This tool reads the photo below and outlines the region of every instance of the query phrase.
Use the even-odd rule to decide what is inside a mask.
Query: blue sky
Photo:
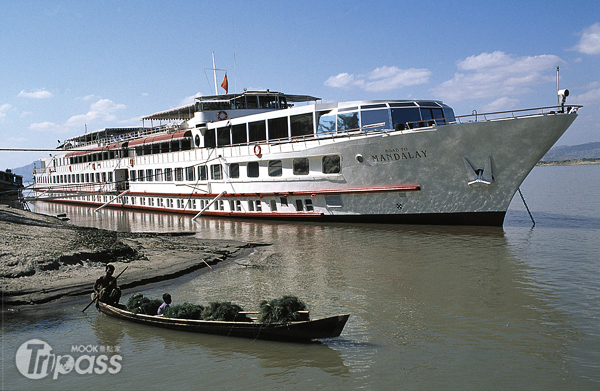
[[[212,68],[211,51],[215,52],[217,68],[227,69],[231,93],[254,88],[317,96],[326,101],[374,99],[439,99],[452,106],[458,114],[556,105],[556,67],[560,65],[560,87],[570,89],[568,103],[585,105],[575,123],[559,141],[558,146],[600,141],[600,2],[596,0],[548,1],[304,1],[296,2],[274,1],[16,1],[6,0],[0,6],[0,148],[55,148],[58,141],[83,133],[108,127],[140,125],[142,116],[192,102],[195,95],[214,95]],[[23,166],[47,153],[0,152],[0,169]]]

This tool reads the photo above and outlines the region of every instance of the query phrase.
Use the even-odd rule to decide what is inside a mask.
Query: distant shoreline
[[[547,161],[541,161],[536,164],[536,166],[552,166],[575,165],[595,165],[600,164],[600,159],[574,159],[573,160],[569,160]]]

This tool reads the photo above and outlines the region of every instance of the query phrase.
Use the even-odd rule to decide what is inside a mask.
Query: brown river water
[[[95,214],[92,209],[55,204],[36,204],[36,211],[51,214],[66,213],[74,224],[126,231],[194,231],[204,238],[225,238],[273,243],[242,259],[232,260],[178,279],[124,292],[122,302],[137,291],[157,299],[168,291],[176,302],[233,301],[248,310],[257,310],[260,301],[291,294],[306,302],[313,318],[344,313],[352,314],[340,338],[305,344],[242,339],[165,330],[116,320],[98,313],[93,307],[82,313],[88,298],[2,315],[2,390],[59,390],[104,389],[152,390],[177,389],[232,390],[284,389],[288,390],[337,389],[393,390],[400,389],[439,390],[525,389],[529,390],[600,389],[600,170],[600,166],[536,167],[521,188],[536,222],[534,229],[518,193],[512,203],[503,228],[473,227],[329,224],[249,221],[201,218],[194,224],[190,216],[105,210]],[[20,372],[18,351],[31,339],[63,357],[61,369],[39,379],[30,379]],[[254,264],[262,267],[246,267],[241,264]]]

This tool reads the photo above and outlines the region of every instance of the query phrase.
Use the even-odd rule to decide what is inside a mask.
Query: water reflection
[[[547,255],[561,254],[573,244],[552,236],[543,238],[544,230],[518,227],[514,230],[491,227],[360,225],[241,221],[201,217],[195,225],[189,216],[110,210],[95,214],[91,209],[57,204],[37,204],[49,214],[66,213],[75,224],[130,231],[195,231],[200,237],[272,243],[270,247],[261,247],[239,263],[261,267],[249,267],[233,262],[226,262],[211,270],[195,274],[162,285],[139,288],[144,294],[157,298],[167,291],[179,302],[186,301],[205,304],[211,301],[232,301],[249,310],[255,309],[261,301],[292,293],[307,303],[313,317],[349,312],[351,317],[341,337],[318,344],[289,344],[190,334],[125,323],[99,314],[91,324],[98,341],[116,341],[125,348],[123,377],[115,378],[114,384],[159,387],[159,383],[146,380],[157,376],[154,369],[166,362],[176,364],[160,385],[189,388],[200,373],[212,375],[203,386],[217,388],[228,385],[258,388],[302,385],[301,376],[331,388],[359,386],[368,389],[423,388],[423,384],[434,384],[430,388],[441,388],[450,384],[464,384],[464,378],[484,389],[521,384],[525,388],[551,388],[573,375],[573,346],[581,337],[575,326],[575,316],[560,305],[562,292],[542,278],[539,270]],[[497,373],[508,374],[512,383],[498,382]]]

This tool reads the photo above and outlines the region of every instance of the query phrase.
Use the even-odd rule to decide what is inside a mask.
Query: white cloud
[[[33,98],[37,99],[50,98],[54,95],[48,91],[44,90],[37,90],[33,92],[27,92],[23,89],[18,95],[18,97]]]
[[[198,97],[202,96],[203,95],[199,92],[195,94],[184,98],[180,101],[178,106],[185,106],[191,104],[195,102],[195,98]]]
[[[46,132],[63,133],[69,130],[67,129],[66,129],[54,123],[46,121],[47,122],[33,123],[29,126],[29,129],[36,131],[42,132]]]
[[[510,110],[518,106],[520,102],[520,100],[507,97],[503,97],[494,101],[489,104],[482,107],[484,112],[492,112]]]
[[[97,121],[113,121],[118,118],[114,115],[114,111],[125,109],[125,104],[117,104],[108,99],[101,99],[90,105],[90,109],[87,113],[73,116],[66,121],[65,126],[70,127],[82,127],[87,124]]]
[[[596,54],[600,54],[600,23],[596,23],[586,28],[580,33],[581,37],[579,41],[572,49],[573,49],[581,53],[593,55]]]
[[[420,68],[401,69],[395,66],[382,66],[365,75],[356,75],[344,73],[329,77],[324,83],[327,86],[335,88],[351,89],[358,88],[366,91],[377,92],[393,90],[406,86],[423,84],[428,82],[431,70]]]
[[[96,102],[91,104],[89,111],[85,114],[81,114],[70,117],[62,126],[52,122],[33,123],[28,128],[37,131],[50,131],[56,133],[65,133],[77,128],[82,129],[87,125],[104,122],[116,121],[117,117],[114,113],[119,110],[125,109],[126,106],[122,104],[118,104],[108,99],[101,99]]]
[[[434,88],[433,93],[445,100],[454,101],[471,98],[492,98],[513,95],[518,95],[530,92],[533,85],[555,81],[555,75],[545,73],[566,62],[554,55],[545,55],[517,57],[501,52],[492,52],[472,56],[457,62],[458,71],[453,78]]]
[[[591,104],[600,103],[600,88],[595,88],[581,94],[574,96],[570,96],[568,99],[569,102],[573,104],[584,105]]]
[[[7,141],[9,145],[14,145],[27,143],[28,139],[24,137],[9,137],[4,141]]]
[[[78,100],[87,101],[92,99],[96,97],[94,94],[91,94],[81,97],[76,98],[76,100]]]
[[[12,109],[12,105],[11,105],[7,103],[6,104],[0,105],[0,118],[2,118],[6,116],[6,113]]]

